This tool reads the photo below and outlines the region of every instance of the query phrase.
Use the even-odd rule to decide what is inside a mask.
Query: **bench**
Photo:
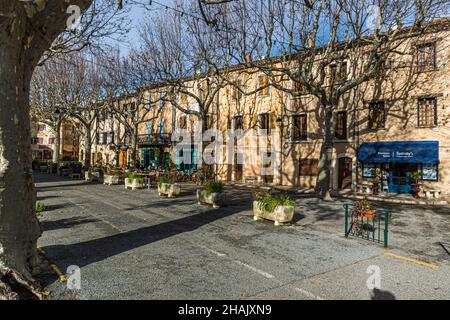
[[[357,192],[360,193],[371,194],[373,189],[373,186],[368,184],[364,184],[360,185],[357,185]]]
[[[425,193],[426,198],[432,198],[439,199],[441,194],[441,191],[440,190],[436,190],[430,189],[431,190],[426,190],[424,191]]]
[[[255,184],[257,181],[257,177],[255,176],[245,176],[243,180],[244,182],[245,183],[252,182],[252,184]]]

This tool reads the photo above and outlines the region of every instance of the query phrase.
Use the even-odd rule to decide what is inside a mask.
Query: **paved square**
[[[416,252],[409,251],[413,244],[407,245],[405,249],[396,246],[407,243],[408,233],[399,234],[401,225],[394,227],[392,233],[393,250],[386,250],[374,244],[342,238],[342,202],[325,203],[311,198],[297,197],[298,206],[293,225],[277,227],[268,222],[253,222],[251,209],[252,189],[233,186],[226,187],[227,206],[217,209],[197,204],[194,185],[183,185],[181,197],[174,199],[159,197],[156,190],[125,190],[123,186],[102,186],[44,175],[36,177],[38,189],[38,201],[43,202],[49,209],[40,217],[44,231],[39,244],[64,272],[71,264],[81,267],[81,291],[67,290],[52,273],[46,279],[53,298],[74,299],[372,299],[446,299],[450,297],[450,264],[443,253],[433,246],[428,255],[420,250],[432,243],[418,243]],[[402,207],[399,214],[403,223],[415,222],[409,217],[417,213],[419,218],[430,219],[438,225],[450,217],[442,209],[431,218],[431,211]],[[366,285],[368,277],[367,268],[372,265],[379,266],[381,273],[381,291],[372,292]],[[384,255],[388,251],[415,258],[422,258],[439,266],[436,270]],[[448,235],[438,232],[432,240]],[[427,232],[436,232],[434,223]],[[406,229],[412,233],[417,227]]]

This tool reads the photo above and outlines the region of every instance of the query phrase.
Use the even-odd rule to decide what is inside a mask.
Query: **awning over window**
[[[359,147],[358,156],[360,161],[366,163],[383,163],[387,162],[408,163],[418,163],[437,164],[439,161],[439,141],[420,141],[414,142],[405,141],[403,142],[384,142],[364,143]]]

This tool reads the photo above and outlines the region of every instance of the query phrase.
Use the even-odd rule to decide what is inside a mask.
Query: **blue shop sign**
[[[439,141],[403,141],[401,142],[383,142],[363,143],[358,150],[358,157],[361,162],[368,163],[385,163],[389,162],[400,163],[420,163],[437,164],[439,161]]]

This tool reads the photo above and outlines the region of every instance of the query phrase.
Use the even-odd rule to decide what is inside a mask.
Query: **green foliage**
[[[198,170],[196,174],[197,179],[197,183],[200,185],[204,185],[205,184],[210,180],[212,179],[212,177],[209,169],[205,166],[199,169]]]
[[[372,204],[369,200],[365,198],[365,199],[355,201],[354,204],[355,210],[358,211],[366,211],[373,210],[373,208]]]
[[[144,182],[144,178],[137,174],[138,173],[133,172],[129,172],[127,175],[127,179],[128,178],[130,182],[134,182],[138,184],[143,184]]]
[[[174,182],[173,178],[167,176],[163,176],[159,178],[158,183],[158,187],[161,187],[162,184],[170,184],[174,183]]]
[[[41,202],[37,202],[36,205],[35,209],[36,213],[41,213],[45,211],[46,210],[46,206],[42,203]]]
[[[422,176],[421,172],[417,171],[413,172],[408,173],[408,175],[417,185],[418,181],[422,178]]]
[[[261,209],[268,212],[273,212],[277,206],[283,206],[296,207],[296,203],[293,200],[286,196],[276,196],[269,194],[266,194],[262,195],[257,195],[257,201],[258,199],[260,209]]]
[[[204,187],[204,190],[210,193],[221,193],[223,190],[223,183],[220,182],[210,181],[206,183]]]
[[[175,164],[172,159],[172,157],[169,157],[167,163],[167,170],[170,172],[172,172],[176,170],[177,169]]]

